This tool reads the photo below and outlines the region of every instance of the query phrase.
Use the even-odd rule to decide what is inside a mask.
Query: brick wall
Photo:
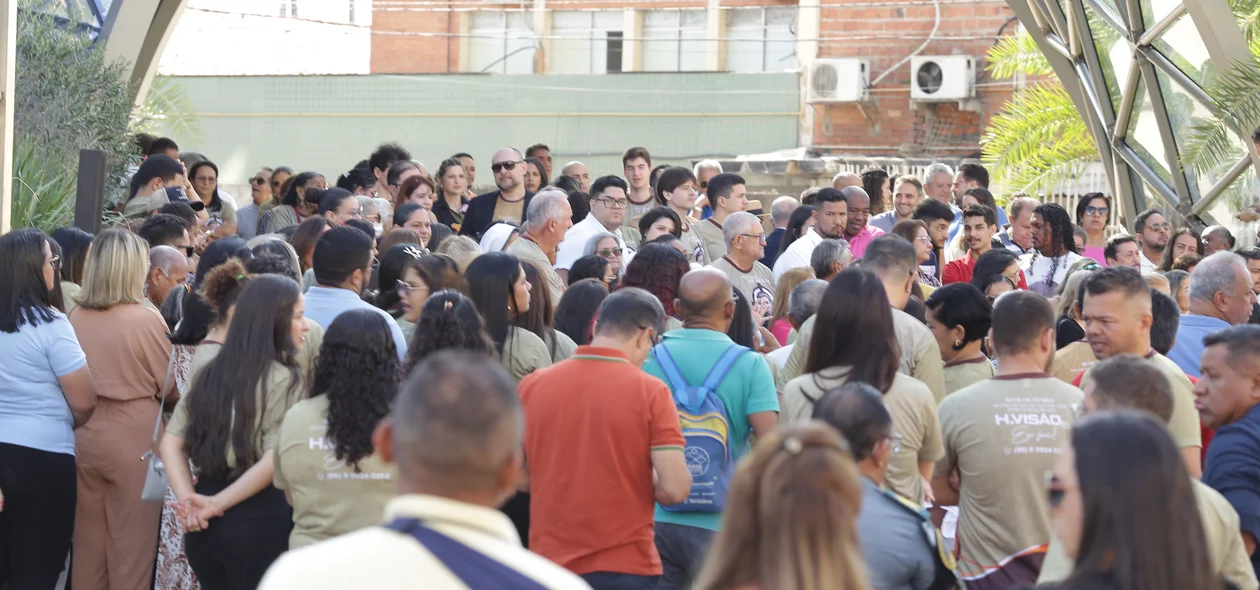
[[[957,103],[912,104],[909,95],[911,71],[908,61],[871,89],[871,102],[859,104],[805,105],[815,110],[814,143],[824,153],[851,153],[927,157],[978,156],[978,141],[987,120],[1010,95],[1010,84],[977,87],[980,113],[959,110]],[[862,57],[870,60],[872,81],[923,43],[934,26],[935,12],[932,1],[894,0],[822,0],[819,57]],[[941,23],[935,39],[924,48],[920,55],[968,55],[976,58],[977,77],[988,82],[988,76],[982,73],[984,57],[1001,27],[1006,35],[1014,31],[1016,24],[1006,22],[1015,15],[1002,0],[941,0]]]
[[[373,32],[371,46],[371,72],[377,74],[406,73],[446,73],[459,71],[459,62],[461,19],[460,13],[443,8],[411,10],[394,6],[386,7],[376,6],[373,12]],[[417,33],[434,35],[430,36],[400,34],[395,33]],[[488,10],[494,6],[488,4]]]

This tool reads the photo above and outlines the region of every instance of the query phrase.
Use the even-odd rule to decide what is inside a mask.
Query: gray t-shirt
[[[857,521],[858,535],[872,590],[920,590],[930,588],[935,576],[935,565],[925,528],[932,526],[930,521],[916,516],[868,479],[862,477],[863,497]]]

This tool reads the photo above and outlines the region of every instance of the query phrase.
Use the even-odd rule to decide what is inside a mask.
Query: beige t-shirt
[[[523,262],[533,263],[538,273],[546,280],[553,309],[557,306],[566,289],[565,283],[556,272],[553,267],[553,262],[549,259],[536,242],[522,236],[509,245],[505,252],[516,256]]]
[[[550,366],[553,362],[550,352],[546,344],[540,337],[533,333],[511,325],[500,358],[501,362],[517,383],[525,376],[536,370]]]
[[[690,254],[688,257],[689,261],[701,265],[707,265],[710,261],[705,251],[704,243],[699,234],[697,228],[701,222],[691,218],[683,219],[684,226],[681,231],[681,235],[680,240]]]
[[[270,371],[265,377],[265,381],[259,383],[256,395],[265,406],[260,405],[255,416],[255,443],[260,452],[276,447],[280,426],[285,414],[292,405],[300,401],[306,392],[299,367],[298,381],[294,382],[291,370],[279,363],[272,363]],[[185,438],[189,419],[189,402],[197,393],[195,380],[189,384],[189,389],[176,405],[167,427],[167,432]],[[198,347],[191,366],[190,373],[205,366],[208,361],[204,357],[216,355],[218,351],[207,350],[203,352],[204,345]],[[235,456],[230,444],[225,449],[228,467],[235,467]],[[198,356],[203,357],[202,362],[198,364]],[[266,387],[265,400],[263,390],[264,382]]]
[[[901,351],[900,371],[918,380],[926,385],[938,402],[945,397],[946,393],[942,362],[937,342],[928,328],[912,316],[900,310],[892,309],[894,328]],[[816,316],[810,318],[800,327],[793,350],[782,371],[782,377],[786,382],[803,373]]]
[[[552,363],[557,363],[570,358],[576,351],[577,345],[569,336],[558,330],[552,330],[555,340],[554,352],[550,355]],[[544,343],[550,347],[550,342],[544,338]]]
[[[1241,590],[1257,590],[1260,586],[1244,547],[1240,533],[1240,520],[1236,511],[1220,493],[1192,477],[1191,482],[1195,495],[1196,505],[1200,514],[1210,555],[1215,572]],[[1072,571],[1075,563],[1064,552],[1061,541],[1053,537],[1037,580],[1038,585],[1055,583],[1065,580]]]
[[[942,431],[938,420],[936,402],[929,389],[916,379],[897,373],[891,387],[883,396],[883,401],[891,416],[894,430],[901,438],[900,451],[891,456],[885,483],[889,489],[920,504],[924,503],[924,486],[919,464],[939,460],[942,455]],[[810,420],[815,402],[826,392],[845,383],[848,375],[848,367],[833,367],[818,373],[811,373],[794,378],[785,385],[781,401],[780,424],[784,426],[802,424]]]
[[[698,222],[693,225],[693,231],[699,236],[704,252],[705,259],[711,263],[720,259],[727,253],[721,225],[710,218]]]
[[[636,203],[632,200],[628,201],[624,219],[625,221],[624,226],[629,227],[637,227],[639,220],[643,215],[656,208],[663,206],[653,197],[642,203]]]
[[[524,216],[524,198],[513,202],[506,201],[500,196],[496,201],[492,222],[505,222],[519,227],[522,223]]]
[[[1173,412],[1168,424],[1168,429],[1173,439],[1180,448],[1202,446],[1202,434],[1199,416],[1194,404],[1195,397],[1193,391],[1193,387],[1188,378],[1174,362],[1152,350],[1146,357],[1148,361],[1160,369],[1168,379],[1172,387],[1174,402]],[[1081,382],[1082,391],[1091,378],[1091,371],[1086,371]]]
[[[754,261],[752,266],[749,270],[740,269],[729,258],[725,256],[713,262],[710,266],[724,272],[730,279],[733,287],[740,291],[752,309],[756,309],[759,304],[763,306],[768,313],[773,309],[775,284],[773,273],[770,269],[758,261]]]
[[[1088,343],[1083,341],[1078,341],[1070,344],[1056,351],[1051,371],[1051,375],[1071,385],[1079,375],[1098,363],[1097,359]]]
[[[976,359],[943,365],[943,374],[947,395],[983,380],[992,378],[995,374],[994,366],[990,360],[982,356]]]
[[[358,471],[344,460],[336,460],[334,443],[327,438],[329,399],[325,394],[296,403],[286,414],[280,428],[274,461],[274,483],[277,488],[288,490],[292,500],[294,525],[290,537],[290,549],[294,549],[379,523],[386,504],[397,491],[396,466],[385,462],[375,453],[358,460]]]
[[[309,382],[313,372],[314,364],[319,352],[324,334],[324,329],[311,319],[305,318],[308,328],[303,344],[296,356],[296,360],[301,370],[303,378]],[[196,376],[199,370],[207,364],[219,353],[222,347],[222,343],[206,340],[197,346],[189,369],[189,382],[191,383]]]
[[[957,468],[960,478],[958,540],[960,555],[958,570],[959,577],[975,577],[1008,558],[1050,542],[1051,522],[1044,502],[1045,476],[1069,441],[1070,430],[1083,396],[1081,391],[1046,374],[997,376],[950,394],[938,407],[946,454],[937,464],[933,476],[946,478]]]

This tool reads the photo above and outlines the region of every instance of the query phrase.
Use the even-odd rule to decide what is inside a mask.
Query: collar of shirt
[[[703,341],[733,343],[729,337],[724,333],[713,330],[701,328],[684,328],[670,331],[663,335],[664,340],[672,340]]]
[[[1180,325],[1192,328],[1202,328],[1207,329],[1213,332],[1231,327],[1230,323],[1215,317],[1196,314],[1191,313],[1181,316]]]
[[[314,285],[309,288],[305,294],[305,298],[309,301],[309,299],[354,302],[362,302],[362,298],[350,290],[337,287],[331,287],[318,285]]]
[[[629,358],[625,353],[619,350],[612,348],[584,345],[577,347],[571,359],[579,359],[597,361],[618,362],[629,363]]]
[[[569,233],[576,229],[579,231],[579,235],[593,236],[597,233],[606,232],[614,234],[617,238],[620,245],[624,248],[624,243],[622,239],[621,228],[613,229],[609,229],[604,226],[597,220],[593,214],[588,214],[583,220],[569,229]]]
[[[389,501],[385,509],[385,520],[389,522],[399,518],[411,518],[465,528],[517,547],[522,545],[518,534],[510,519],[498,510],[435,496],[415,494],[396,497]]]

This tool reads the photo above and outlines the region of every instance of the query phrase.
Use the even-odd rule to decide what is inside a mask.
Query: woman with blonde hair
[[[772,311],[770,331],[781,345],[786,345],[788,336],[793,328],[790,321],[790,295],[793,289],[804,281],[815,277],[811,267],[802,267],[787,271],[780,277],[775,290],[775,304]]]
[[[847,444],[834,430],[818,421],[782,428],[759,440],[748,457],[740,464],[730,487],[722,530],[716,536],[696,585],[701,590],[867,590],[869,586],[857,536],[856,524],[863,491],[860,477]]]
[[[141,500],[146,478],[145,462],[138,460],[152,449],[152,435],[167,393],[173,389],[172,345],[167,336],[167,325],[157,311],[144,307],[143,287],[149,266],[149,247],[140,237],[123,230],[105,230],[93,240],[86,264],[82,289],[69,320],[86,356],[99,395],[94,417],[75,432],[78,485],[73,542],[72,585],[77,588],[147,588],[153,582],[162,503]]]

